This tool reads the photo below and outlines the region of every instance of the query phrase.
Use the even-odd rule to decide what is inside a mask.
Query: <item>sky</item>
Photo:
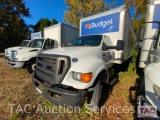
[[[29,9],[31,16],[30,18],[24,18],[25,22],[29,25],[30,24],[34,25],[42,18],[49,18],[47,19],[52,20],[54,17],[59,23],[63,23],[64,21],[63,22],[64,16],[64,11],[68,10],[67,9],[67,7],[65,3],[65,0],[24,0],[25,3],[27,8],[29,8]],[[116,6],[119,6],[123,4],[124,2],[124,0],[116,0],[117,2],[116,1]],[[109,4],[113,2],[115,0],[105,0],[107,4]]]

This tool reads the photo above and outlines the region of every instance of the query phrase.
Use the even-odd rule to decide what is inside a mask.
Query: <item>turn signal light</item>
[[[86,83],[91,81],[92,77],[92,73],[84,73],[86,74],[81,74],[81,80],[82,82],[86,82]]]

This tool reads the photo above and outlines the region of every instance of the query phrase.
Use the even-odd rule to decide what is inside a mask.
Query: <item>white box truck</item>
[[[66,45],[70,43],[73,39],[79,36],[79,32],[78,29],[75,28],[64,24],[58,24],[45,28],[44,29],[44,38],[39,38],[32,40],[32,41],[28,47],[28,48],[17,50],[11,51],[11,54],[8,60],[8,63],[11,67],[16,68],[21,68],[26,67],[29,73],[33,73],[31,72],[34,71],[36,67],[35,64],[37,55],[41,52],[45,50],[51,49],[53,48],[57,48],[59,44],[60,45],[59,48],[62,44],[60,43],[64,43],[64,45]]]
[[[39,54],[37,58],[36,65],[36,70],[32,74],[32,79],[33,87],[41,94],[47,99],[54,103],[69,106],[83,106],[86,97],[87,95],[88,101],[87,108],[92,108],[98,106],[101,96],[102,84],[113,84],[117,81],[113,81],[110,78],[113,74],[112,66],[116,63],[121,64],[132,56],[134,48],[135,32],[134,32],[131,20],[130,15],[126,6],[122,6],[117,8],[113,9],[81,19],[80,22],[80,36],[72,41],[70,46],[45,51]]]
[[[146,18],[146,22],[143,29],[140,30],[142,30],[139,35],[138,39],[142,41],[141,45],[142,45],[140,53],[140,57],[139,66],[140,68],[144,68],[141,76],[141,80],[137,80],[136,84],[137,90],[137,95],[139,98],[139,106],[143,107],[144,108],[147,106],[153,106],[149,108],[152,109],[154,109],[154,112],[151,112],[154,114],[141,114],[145,112],[138,112],[138,117],[147,118],[145,117],[152,118],[159,118],[160,116],[160,73],[159,75],[160,67],[160,16],[159,18],[160,10],[160,0],[151,0],[147,3],[149,3],[147,6]]]

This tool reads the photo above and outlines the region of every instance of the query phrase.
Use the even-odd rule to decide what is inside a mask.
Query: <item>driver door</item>
[[[105,36],[103,41],[102,48],[102,61],[103,59],[107,68],[111,67],[113,64],[114,56],[114,52],[112,52],[107,49],[107,46],[112,46],[112,44],[110,38],[107,36]]]

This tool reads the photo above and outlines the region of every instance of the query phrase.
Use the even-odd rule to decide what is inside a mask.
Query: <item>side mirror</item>
[[[119,40],[118,39],[117,44],[116,46],[103,46],[103,49],[108,50],[106,49],[110,49],[123,50],[124,48],[124,41],[123,40]]]
[[[123,40],[119,40],[117,41],[116,50],[123,50],[124,48],[124,41]]]

